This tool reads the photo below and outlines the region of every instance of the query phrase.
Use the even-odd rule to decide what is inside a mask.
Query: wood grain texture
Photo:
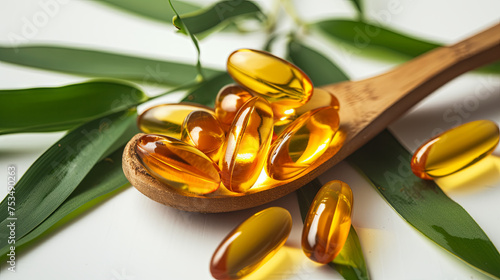
[[[344,159],[375,136],[414,105],[438,88],[463,73],[500,59],[500,23],[489,29],[452,46],[439,48],[412,60],[384,74],[364,80],[330,85],[323,87],[338,98],[340,103],[340,128],[338,133],[344,143],[340,150],[332,149],[305,171],[301,176],[285,182],[273,181],[267,183],[272,187],[253,190],[243,195],[220,192],[205,196],[183,194],[164,185],[148,174],[138,159],[135,150],[137,139],[143,134],[138,134],[128,143],[123,156],[123,169],[126,176],[135,187],[144,194],[157,202],[187,211],[210,213],[235,211],[260,205],[277,199],[296,190]]]

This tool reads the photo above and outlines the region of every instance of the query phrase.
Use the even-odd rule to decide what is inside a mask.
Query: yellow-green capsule
[[[196,148],[175,138],[161,135],[148,134],[139,138],[136,147],[137,154],[141,162],[151,175],[166,185],[171,187],[176,190],[198,194],[205,194],[213,192],[220,186],[221,181],[218,166],[206,155]]]
[[[416,150],[411,161],[411,167],[414,174],[423,179],[431,179],[444,176],[449,175],[465,168],[477,162],[493,152],[499,142],[500,135],[498,126],[494,122],[487,120],[478,120],[461,125],[444,132],[428,141]]]
[[[225,134],[219,122],[214,115],[205,111],[192,111],[185,119],[182,125],[181,140],[194,146],[214,160],[214,162],[218,162],[225,139]]]
[[[227,62],[227,71],[236,82],[255,93],[265,98],[272,103],[276,103],[291,108],[299,107],[307,102],[312,94],[313,86],[311,80],[304,72],[294,65],[267,52],[249,49],[239,49],[230,55]]]
[[[246,220],[229,233],[220,244],[214,253],[210,263],[210,269],[212,276],[216,279],[223,280],[240,279],[256,270],[266,262],[280,249],[287,239],[292,227],[292,219],[290,214],[286,209],[279,207],[270,207],[255,214]]]
[[[278,180],[284,180],[292,178],[298,175],[308,168],[311,164],[320,158],[329,147],[339,127],[339,118],[337,109],[333,107],[323,107],[306,113],[299,117],[284,130],[272,144],[266,167],[266,171],[269,177]]]
[[[195,104],[187,103],[179,103],[177,104],[163,104],[152,107],[143,112],[138,118],[137,123],[139,129],[145,133],[154,134],[160,134],[176,138],[177,139],[181,139],[181,127],[184,120],[187,115],[192,112],[198,110],[204,111],[213,115],[214,115],[214,111],[207,107]]]
[[[228,132],[219,163],[222,181],[225,187],[231,191],[241,193],[246,191],[252,187],[257,180],[265,163],[273,132],[273,114],[270,105],[265,99],[258,97],[253,97],[246,102],[239,110]]]
[[[302,235],[302,248],[306,256],[312,260],[319,263],[326,264],[332,261],[338,254],[344,245],[350,230],[353,201],[352,191],[347,184],[338,180],[326,183],[317,193],[310,207],[304,223]]]

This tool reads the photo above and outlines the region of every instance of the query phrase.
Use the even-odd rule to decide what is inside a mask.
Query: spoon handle
[[[500,23],[490,28],[469,38],[450,46],[438,48],[420,56],[381,76],[397,86],[393,93],[400,93],[393,97],[399,98],[404,96],[409,99],[408,102],[415,103],[452,79],[466,72],[500,59]]]

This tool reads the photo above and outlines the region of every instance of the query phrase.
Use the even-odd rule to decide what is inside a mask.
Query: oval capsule
[[[224,130],[227,131],[231,125],[238,111],[244,103],[254,96],[249,91],[244,88],[240,86],[235,84],[231,84],[226,86],[220,90],[216,98],[215,105],[215,114],[217,118],[221,124]]]
[[[493,152],[499,142],[499,129],[495,122],[487,120],[479,120],[464,124],[446,131],[428,141],[416,150],[411,160],[411,168],[414,174],[423,179],[431,179],[452,174],[469,166],[482,159]]]
[[[205,111],[212,114],[215,114],[210,108],[195,104],[185,103],[180,103],[176,104],[164,104],[155,106],[148,109],[139,115],[137,122],[139,129],[145,133],[154,134],[160,134],[176,138],[181,140],[181,126],[186,116],[190,113],[197,110]]]
[[[148,134],[139,138],[136,147],[136,151],[140,161],[152,176],[156,178],[163,183],[177,190],[199,194],[205,194],[213,192],[218,189],[221,181],[218,166],[207,156],[199,150],[192,146],[172,137],[160,135]]]
[[[271,140],[273,131],[273,114],[270,105],[265,99],[258,97],[253,97],[246,102],[240,109],[237,114],[226,137],[221,158],[219,162],[221,173],[222,182],[230,191],[242,193],[250,189],[257,180],[265,163]]]
[[[296,119],[303,114],[310,111],[320,108],[329,106],[339,110],[340,107],[338,99],[332,94],[324,89],[318,88],[314,88],[313,92],[309,101],[308,101],[303,105],[299,107],[295,108],[290,108],[282,106],[278,104],[271,104],[273,111],[275,123],[275,127],[280,126],[284,127],[284,125],[288,124]]]
[[[275,103],[292,108],[298,107],[306,103],[309,99],[313,89],[312,82],[304,72],[294,65],[267,52],[249,49],[239,49],[230,55],[227,62],[227,71],[235,81],[257,94],[265,98],[271,103]]]
[[[210,269],[212,276],[216,279],[240,279],[256,270],[271,258],[283,245],[287,239],[292,227],[292,219],[290,214],[286,209],[279,207],[270,207],[255,214],[243,222],[227,235],[217,248],[212,257],[210,264]]]
[[[339,127],[339,118],[337,109],[333,107],[324,107],[305,113],[289,125],[278,137],[272,144],[266,166],[266,171],[269,177],[278,180],[286,180],[298,175],[305,170],[314,162],[320,158],[329,147]]]
[[[351,225],[351,219],[353,203],[353,196],[350,188],[346,183],[336,180],[327,183],[317,193],[310,207],[304,223],[302,235],[302,249],[306,256],[312,260],[319,263],[326,264],[330,262],[336,257],[343,247],[349,233]]]
[[[225,139],[225,134],[219,122],[214,115],[205,111],[192,111],[185,119],[182,125],[181,132],[181,140],[194,146],[207,155],[214,161],[217,162],[219,158]]]

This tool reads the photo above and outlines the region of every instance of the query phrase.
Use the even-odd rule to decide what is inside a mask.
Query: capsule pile
[[[300,174],[321,157],[329,147],[339,127],[339,102],[331,93],[314,87],[308,76],[296,66],[267,52],[241,48],[230,55],[227,62],[227,71],[238,84],[227,85],[219,91],[215,103],[215,109],[189,103],[165,104],[153,107],[143,112],[138,119],[138,127],[147,134],[138,140],[136,148],[140,160],[150,174],[168,186],[180,191],[202,195],[213,192],[221,186],[232,192],[245,193],[253,186],[264,169],[269,177],[278,180],[292,179]]]

